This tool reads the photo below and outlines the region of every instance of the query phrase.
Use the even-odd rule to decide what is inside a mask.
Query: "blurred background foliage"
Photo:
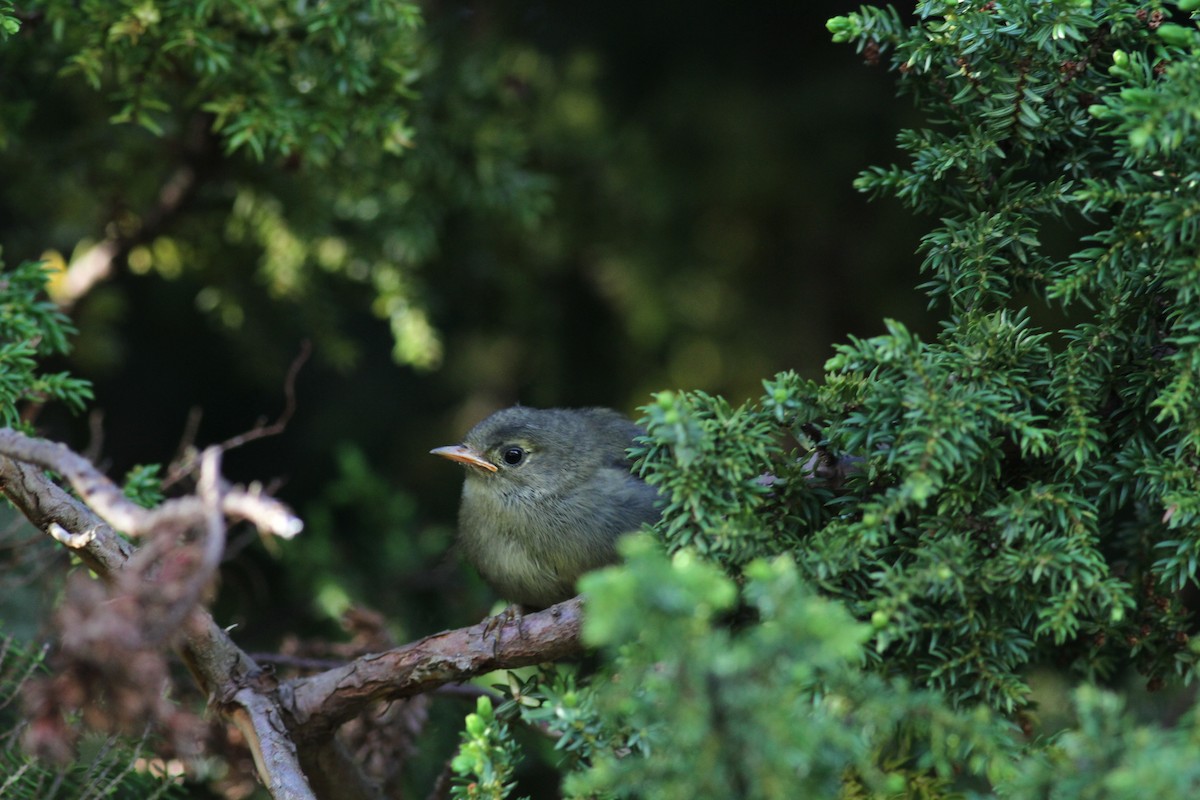
[[[296,387],[297,410],[285,433],[230,453],[225,464],[232,480],[268,477],[309,522],[303,540],[277,554],[243,538],[227,563],[218,616],[240,624],[241,642],[271,648],[282,633],[322,633],[352,601],[385,610],[401,639],[479,619],[491,597],[448,553],[460,477],[425,453],[506,404],[614,406],[630,413],[660,388],[704,389],[737,400],[759,394],[762,378],[784,368],[815,376],[835,341],[877,332],[885,314],[926,331],[913,256],[922,226],[891,203],[868,204],[850,185],[859,169],[888,158],[901,111],[889,80],[829,41],[823,22],[846,4],[751,4],[732,14],[725,4],[428,3],[419,8],[396,2],[61,2],[18,4],[22,28],[0,45],[0,238],[8,264],[42,258],[59,270],[112,248],[113,273],[75,298],[62,273],[50,286],[80,330],[64,368],[95,383],[92,418],[47,406],[37,421],[44,434],[97,454],[111,474],[171,459],[197,412],[196,443],[220,441],[280,412],[285,374],[306,339],[315,345]]]

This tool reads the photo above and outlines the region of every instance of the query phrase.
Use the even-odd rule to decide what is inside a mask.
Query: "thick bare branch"
[[[491,619],[470,627],[445,631],[382,653],[364,656],[346,665],[316,675],[295,679],[281,686],[281,698],[291,709],[298,738],[324,737],[376,701],[406,697],[498,669],[513,668],[578,656],[584,652],[580,638],[582,599],[577,597],[536,613],[509,620],[506,624],[493,628]]]
[[[259,774],[266,783],[273,800],[305,800],[316,796],[310,787],[303,770],[298,768],[300,755],[283,722],[279,708],[272,696],[263,694],[251,687],[244,687],[233,696],[228,716],[242,733],[249,745]]]
[[[89,509],[47,478],[39,468],[0,455],[0,489],[28,520],[40,529],[49,533],[56,527],[66,534],[52,533],[56,539],[69,538],[83,544],[73,548],[88,567],[103,577],[110,576],[123,567],[133,552],[133,546],[118,535],[112,528]]]

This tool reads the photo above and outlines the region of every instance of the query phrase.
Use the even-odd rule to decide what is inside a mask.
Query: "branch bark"
[[[324,737],[373,703],[407,697],[499,669],[509,669],[582,655],[582,598],[576,597],[547,609],[510,620],[493,630],[491,619],[470,627],[441,632],[386,652],[364,656],[348,664],[314,675],[285,682],[282,693],[294,721],[294,732],[303,739]]]

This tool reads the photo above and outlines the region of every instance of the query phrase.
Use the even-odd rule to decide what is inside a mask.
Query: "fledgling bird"
[[[532,609],[540,609],[575,596],[577,579],[585,572],[617,561],[616,538],[658,519],[657,491],[631,473],[626,450],[643,430],[617,412],[605,408],[543,409],[515,406],[494,413],[472,428],[460,444],[436,448],[430,452],[466,465],[460,509],[458,544],[467,559],[505,600]]]

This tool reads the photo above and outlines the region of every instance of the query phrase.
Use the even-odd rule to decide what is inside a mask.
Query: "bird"
[[[474,426],[458,444],[435,448],[431,453],[463,464],[465,473],[458,518],[457,548],[501,597],[524,610],[539,610],[575,596],[577,579],[586,572],[617,562],[616,540],[622,535],[659,520],[658,491],[633,474],[626,450],[644,430],[618,412],[601,407],[540,409],[518,405],[497,411]]]

